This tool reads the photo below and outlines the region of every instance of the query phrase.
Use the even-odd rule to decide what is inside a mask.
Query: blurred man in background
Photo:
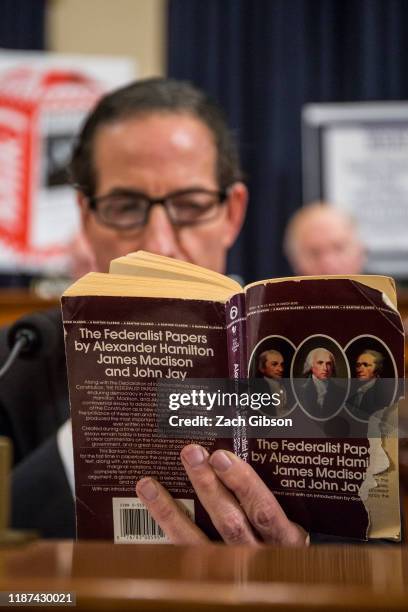
[[[364,248],[359,238],[353,220],[340,210],[324,202],[314,202],[299,209],[291,218],[286,229],[284,239],[284,251],[295,274],[300,276],[319,275],[331,275],[362,274],[365,258]]]

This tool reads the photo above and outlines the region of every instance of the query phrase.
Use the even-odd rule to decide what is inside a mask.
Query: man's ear
[[[79,213],[81,218],[81,229],[84,234],[88,234],[89,220],[91,217],[91,212],[89,208],[88,199],[84,194],[77,190],[76,198],[79,209]]]
[[[78,191],[76,194],[76,198],[79,209],[81,220],[82,229],[85,229],[90,213],[88,201],[85,195],[82,193]]]
[[[240,182],[236,182],[229,188],[226,206],[227,210],[227,221],[223,238],[225,247],[230,248],[236,240],[244,222],[248,200],[248,190],[244,183]]]

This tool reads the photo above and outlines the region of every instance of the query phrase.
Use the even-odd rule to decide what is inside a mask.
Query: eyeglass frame
[[[92,210],[100,223],[108,227],[125,231],[144,227],[148,222],[150,212],[152,207],[159,203],[163,206],[172,225],[176,227],[192,227],[203,224],[214,219],[215,217],[208,219],[199,220],[192,222],[182,222],[178,223],[173,221],[167,202],[177,196],[198,193],[217,196],[218,200],[215,204],[214,208],[219,208],[225,204],[228,197],[231,185],[223,189],[215,190],[210,190],[203,188],[193,188],[173,191],[161,197],[156,198],[152,198],[142,191],[124,189],[119,191],[99,196],[86,196],[90,210]],[[112,196],[122,196],[128,195],[142,197],[148,204],[143,223],[139,223],[122,228],[117,225],[107,222],[99,217],[97,206],[99,202]]]

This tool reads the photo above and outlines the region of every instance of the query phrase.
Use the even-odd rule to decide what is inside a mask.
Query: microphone
[[[44,356],[51,355],[54,351],[58,342],[58,336],[61,331],[56,321],[53,322],[49,315],[41,312],[37,312],[19,319],[15,324],[10,327],[7,337],[8,345],[10,349],[10,353],[6,361],[0,370],[0,378],[2,378],[18,357],[29,359]]]

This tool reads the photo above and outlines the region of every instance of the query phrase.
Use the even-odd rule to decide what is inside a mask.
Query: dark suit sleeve
[[[30,360],[20,356],[0,382],[0,435],[7,435],[13,444],[14,468],[12,475],[12,503],[11,521],[13,528],[37,530],[42,537],[71,537],[75,536],[74,504],[69,486],[57,447],[56,434],[59,428],[69,416],[69,409],[62,322],[60,310],[56,309],[41,313],[55,329],[56,343],[51,354],[38,352]],[[1,328],[0,333],[0,364],[4,363],[10,353],[7,340],[8,328]]]
[[[62,462],[59,453],[55,435],[39,447],[16,467],[12,474],[12,527],[16,529],[33,529],[38,531],[40,536],[44,538],[75,538],[75,525],[74,502]]]

